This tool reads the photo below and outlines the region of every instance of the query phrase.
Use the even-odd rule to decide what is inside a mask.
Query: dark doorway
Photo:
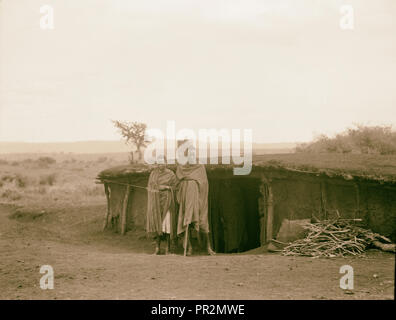
[[[213,247],[216,252],[227,253],[243,252],[260,246],[260,229],[258,203],[260,179],[243,177],[222,178],[217,177],[215,178],[209,178],[209,220],[211,231],[211,238]]]

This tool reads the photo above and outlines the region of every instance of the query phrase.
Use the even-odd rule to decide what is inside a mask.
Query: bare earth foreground
[[[15,211],[16,207],[11,205],[0,205],[0,299],[7,299],[394,299],[394,283],[395,255],[374,250],[368,251],[365,256],[356,258],[315,259],[300,257],[285,257],[278,254],[262,253],[257,249],[249,253],[228,255],[183,257],[178,255],[156,256],[152,255],[154,245],[141,234],[130,232],[125,236],[109,232],[101,232],[101,224],[105,205],[95,205],[56,209],[38,212]],[[339,286],[340,267],[347,264],[354,268],[354,290],[345,293]],[[51,290],[41,290],[39,282],[42,275],[39,271],[41,265],[52,265],[55,276],[55,288]]]

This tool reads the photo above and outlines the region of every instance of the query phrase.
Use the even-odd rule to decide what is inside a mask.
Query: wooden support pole
[[[124,235],[126,230],[126,217],[127,213],[128,201],[130,191],[130,187],[129,184],[126,188],[125,196],[124,197],[122,210],[121,219],[121,234]]]
[[[322,181],[320,185],[321,193],[321,211],[323,215],[320,217],[318,218],[322,220],[327,220],[327,197],[326,186],[326,182]]]
[[[103,225],[103,230],[105,230],[108,224],[108,222],[110,214],[110,194],[109,187],[107,183],[104,183],[105,195],[106,195],[107,203],[107,208]]]
[[[260,228],[260,245],[262,245],[263,246],[266,242],[266,217],[268,192],[267,183],[266,179],[261,179],[261,185],[260,183],[259,191],[261,195],[258,199],[259,218]]]
[[[273,195],[271,186],[268,182],[268,190],[267,209],[267,222],[266,239],[268,243],[273,237],[273,213],[274,215],[273,208]]]
[[[355,186],[356,196],[356,210],[354,212],[354,219],[359,218],[361,218],[360,207],[360,187],[358,183],[355,183],[354,186]]]

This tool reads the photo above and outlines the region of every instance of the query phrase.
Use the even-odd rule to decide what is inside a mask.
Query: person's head
[[[160,169],[161,171],[165,170],[166,166],[166,159],[165,155],[161,154],[159,154],[156,158],[156,167]]]
[[[178,159],[180,159],[182,159],[181,163],[178,160],[179,164],[186,166],[188,166],[193,165],[197,163],[196,154],[196,149],[192,140],[185,139],[183,140],[178,140],[177,145],[178,143],[177,155]]]
[[[197,163],[196,154],[196,149],[192,146],[188,148],[187,153],[187,160],[188,158],[186,165],[188,166],[195,165]]]

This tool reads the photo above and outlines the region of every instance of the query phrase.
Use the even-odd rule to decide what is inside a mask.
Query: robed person
[[[184,165],[178,165],[176,169],[176,176],[179,181],[177,196],[179,207],[177,229],[177,234],[180,235],[184,233],[186,239],[184,244],[185,250],[189,256],[192,252],[190,229],[193,229],[197,231],[199,237],[201,233],[205,235],[207,247],[207,252],[212,255],[215,254],[211,247],[209,237],[208,208],[208,181],[204,165],[198,164],[188,164]]]
[[[167,255],[170,251],[170,243],[171,239],[176,239],[176,226],[175,191],[177,184],[177,179],[173,171],[167,168],[165,164],[158,164],[150,174],[147,188],[148,192],[147,213],[147,219],[146,232],[156,240],[156,245],[155,254],[159,254],[160,250],[161,240],[165,238],[167,244],[165,252]]]

